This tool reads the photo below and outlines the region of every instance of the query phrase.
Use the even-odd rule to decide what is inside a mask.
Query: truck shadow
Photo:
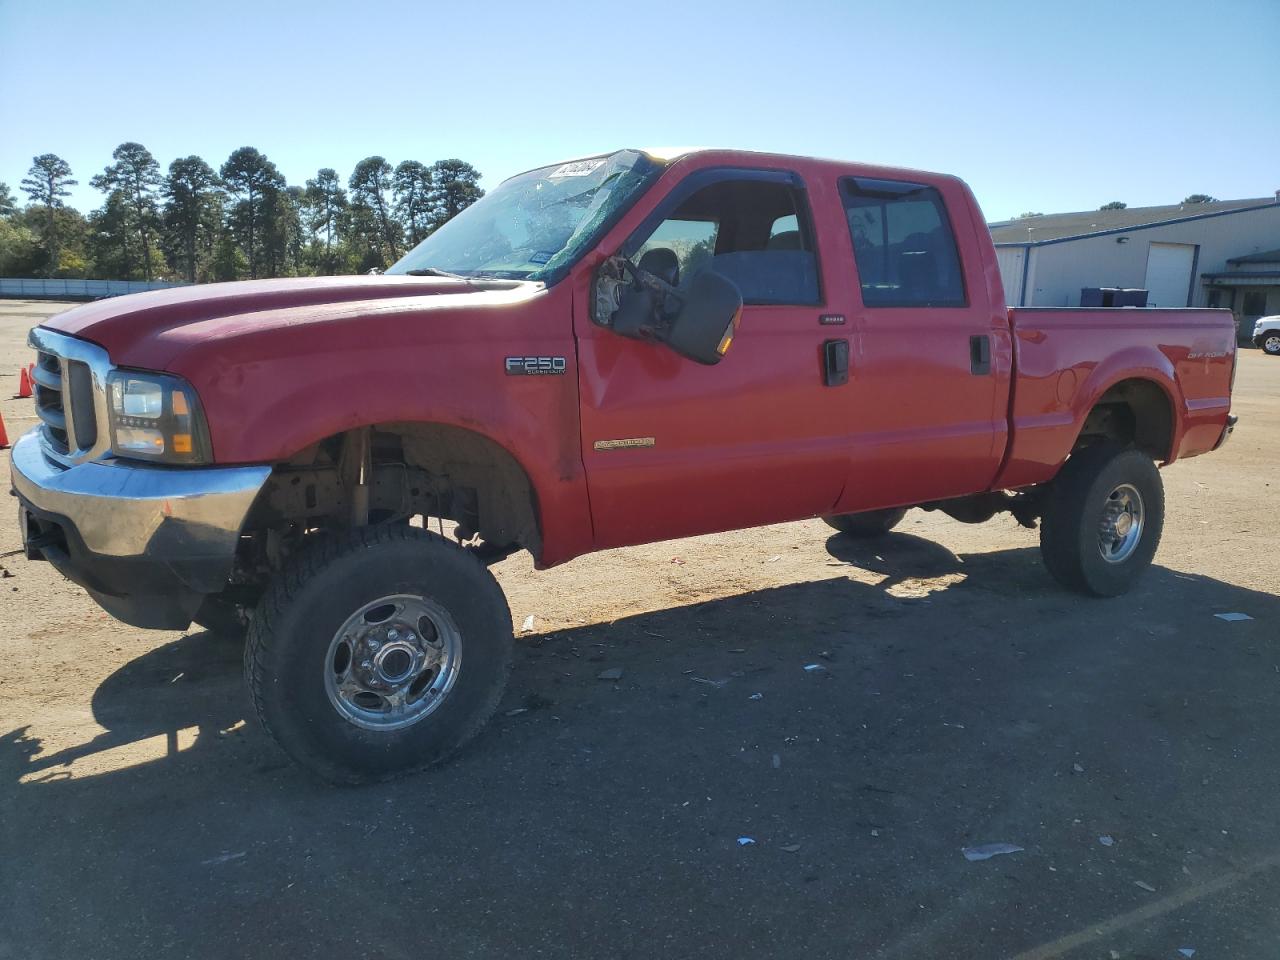
[[[41,744],[27,726],[0,735],[0,806],[12,828],[11,870],[52,878],[94,862],[116,863],[145,832],[149,866],[119,876],[130,894],[176,911],[213,897],[240,860],[254,867],[235,882],[268,905],[286,888],[309,905],[309,936],[346,937],[337,920],[315,919],[334,875],[382,896],[359,894],[369,923],[398,931],[411,922],[394,912],[402,883],[489,900],[485,913],[463,909],[455,919],[472,944],[491,942],[486,916],[511,911],[506,928],[514,939],[550,924],[609,924],[619,896],[642,908],[668,880],[691,899],[679,918],[632,915],[636,938],[666,921],[693,939],[717,896],[706,884],[734,858],[739,835],[774,849],[799,842],[810,854],[761,866],[747,899],[760,909],[724,946],[745,951],[767,921],[794,930],[793,955],[802,955],[818,914],[845,929],[848,943],[890,941],[924,897],[933,911],[920,956],[973,924],[996,931],[1001,893],[943,894],[965,867],[958,846],[1010,839],[1032,852],[990,874],[1025,887],[1031,861],[1089,864],[1101,833],[1168,837],[1144,850],[1143,882],[1173,881],[1192,850],[1197,871],[1237,855],[1220,824],[1280,850],[1280,830],[1268,815],[1280,783],[1275,623],[1280,622],[1280,597],[1156,566],[1133,595],[1116,601],[1088,601],[1057,589],[1030,548],[961,556],[907,533],[873,541],[831,537],[823,578],[521,639],[508,696],[490,726],[453,761],[425,775],[356,790],[325,788],[293,768],[247,715],[238,645],[196,632],[126,664],[97,688],[90,707],[103,732],[85,744]],[[852,876],[876,877],[876,889],[859,893],[862,909],[834,921],[816,901],[774,908],[777,881],[841,885]],[[1082,868],[1073,916],[1106,916],[1120,909],[1092,871]],[[551,878],[578,868],[589,857],[593,883],[610,895],[573,906]],[[285,909],[255,915],[279,942],[298,924]],[[1026,948],[1029,927],[1010,926],[1007,941],[992,933],[991,956]],[[116,923],[92,911],[67,942],[93,943],[91,925]],[[514,872],[531,882],[498,889],[484,878]],[[461,942],[439,931],[435,947],[462,953]],[[1254,621],[1227,624],[1213,613],[1245,611]],[[1020,891],[1024,902],[1060,895],[1048,888]],[[605,668],[623,668],[617,682],[596,679]],[[917,863],[939,864],[922,879]]]
[[[1118,607],[1125,607],[1122,630],[1166,638],[1174,633],[1166,615],[1146,623],[1132,608],[1168,611],[1163,597],[1194,606],[1202,628],[1224,630],[1209,614],[1247,606],[1261,622],[1280,614],[1280,598],[1156,566],[1129,600],[1099,601],[1076,597],[1059,589],[1044,572],[1034,548],[959,556],[937,542],[899,532],[862,541],[836,533],[825,544],[830,556],[851,569],[883,577],[873,585],[837,578],[773,588],[519,640],[510,691],[499,713],[538,711],[559,703],[537,681],[548,663],[576,664],[590,674],[591,663],[628,664],[645,641],[676,645],[677,656],[700,665],[682,675],[727,674],[730,681],[743,677],[742,664],[752,664],[751,674],[772,672],[774,666],[758,662],[780,656],[779,642],[785,638],[793,659],[841,645],[849,658],[870,652],[846,641],[865,631],[857,621],[905,620],[893,645],[914,645],[917,630],[933,617],[921,607],[946,593],[953,602],[988,604],[995,597],[1016,598],[1019,606],[1000,610],[999,623],[1021,620],[1016,632],[1025,636],[1045,614],[1075,618],[1083,625],[1100,617],[1111,623]],[[163,760],[221,744],[265,738],[252,722],[242,683],[242,645],[236,640],[197,630],[132,661],[101,683],[91,700],[92,714],[103,732],[86,742],[46,752],[24,727],[0,736],[0,755],[10,778],[32,783],[72,779],[71,765],[90,757],[143,741],[164,740]],[[262,753],[262,773],[280,769],[286,762],[269,744]],[[892,595],[898,587],[936,583],[919,597]],[[551,675],[550,687],[574,689],[580,685]]]

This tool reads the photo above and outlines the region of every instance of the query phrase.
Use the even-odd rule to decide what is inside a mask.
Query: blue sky
[[[1280,10],[1277,0],[946,3],[780,0],[523,3],[394,2],[119,0],[0,0],[0,176],[15,192],[34,154],[54,151],[68,160],[81,183],[71,201],[86,212],[102,200],[87,184],[122,140],[142,141],[162,163],[195,152],[217,167],[237,146],[256,145],[296,184],[331,165],[345,178],[359,158],[378,153],[392,161],[460,156],[480,168],[488,185],[532,165],[623,146],[689,144],[744,147],[956,172],[973,186],[988,217],[1094,208],[1116,198],[1135,206],[1176,202],[1197,191],[1225,199],[1271,195],[1280,185],[1280,120],[1274,75]]]

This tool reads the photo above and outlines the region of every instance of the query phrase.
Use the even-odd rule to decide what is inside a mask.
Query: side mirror
[[[743,303],[741,294],[734,283],[722,275],[710,270],[703,270],[694,277],[680,307],[670,321],[661,339],[677,353],[696,362],[708,365],[717,364],[728,351],[737,332]]]
[[[740,320],[742,297],[735,284],[724,276],[709,270],[698,272],[685,290],[676,289],[661,278],[639,269],[623,257],[613,257],[606,262],[596,276],[593,291],[592,320],[624,337],[665,344],[680,355],[706,365],[718,363],[731,346]]]

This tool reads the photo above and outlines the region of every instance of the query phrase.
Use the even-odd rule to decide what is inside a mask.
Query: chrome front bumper
[[[44,449],[39,429],[20,438],[11,451],[12,485],[19,500],[24,543],[86,589],[114,616],[139,626],[184,629],[204,595],[221,592],[230,574],[242,525],[258,493],[271,472],[268,466],[176,468],[105,459],[66,467],[50,458]]]

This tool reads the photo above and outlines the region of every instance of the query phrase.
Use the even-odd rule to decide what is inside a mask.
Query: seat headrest
[[[672,286],[678,286],[680,270],[680,265],[678,257],[671,249],[658,247],[645,251],[636,266],[641,270],[653,274]]]

